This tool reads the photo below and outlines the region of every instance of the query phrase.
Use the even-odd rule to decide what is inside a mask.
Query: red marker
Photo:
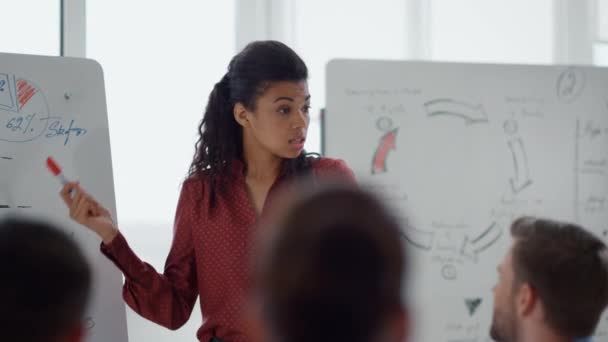
[[[59,179],[63,185],[64,185],[69,182],[65,176],[63,174],[61,169],[57,163],[56,163],[52,157],[48,157],[46,161],[47,168],[49,169],[51,173]]]

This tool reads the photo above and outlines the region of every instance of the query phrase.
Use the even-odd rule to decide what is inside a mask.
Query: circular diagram
[[[0,141],[15,142],[26,142],[36,139],[46,131],[49,121],[49,109],[47,101],[43,92],[31,81],[19,78],[13,75],[0,73]]]

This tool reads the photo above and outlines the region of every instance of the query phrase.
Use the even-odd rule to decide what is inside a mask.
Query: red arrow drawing
[[[398,127],[386,133],[381,139],[378,146],[374,154],[372,162],[372,174],[384,173],[387,172],[386,160],[390,151],[396,149],[396,136],[398,131]]]

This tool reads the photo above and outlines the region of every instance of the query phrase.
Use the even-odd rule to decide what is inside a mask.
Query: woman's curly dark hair
[[[289,47],[279,41],[257,41],[249,44],[230,61],[227,72],[214,87],[209,97],[203,118],[198,128],[199,137],[195,145],[195,154],[189,170],[188,177],[193,178],[205,177],[209,186],[211,207],[215,203],[216,192],[226,188],[222,183],[231,177],[230,170],[231,164],[237,160],[243,161],[243,146],[242,128],[233,117],[233,108],[236,103],[240,103],[250,110],[255,110],[257,100],[273,81],[302,81],[308,79],[308,70],[302,59]],[[284,160],[283,171],[290,173],[299,173],[306,172],[310,167],[310,155],[304,152],[294,159]]]

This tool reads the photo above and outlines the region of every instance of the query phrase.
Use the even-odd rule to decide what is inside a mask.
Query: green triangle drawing
[[[471,299],[465,299],[465,304],[468,310],[470,316],[473,316],[481,304],[482,303],[482,299],[480,298],[475,298]]]

